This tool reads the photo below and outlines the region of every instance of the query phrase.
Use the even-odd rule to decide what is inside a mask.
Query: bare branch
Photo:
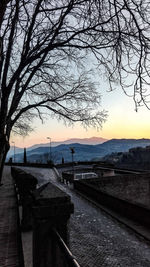
[[[0,112],[1,132],[6,132],[10,135],[11,128],[21,124],[16,122],[28,113],[34,119],[35,114],[42,118],[43,113],[48,112],[49,116],[54,113],[58,119],[63,118],[68,121],[80,121],[88,125],[101,126],[106,117],[106,113],[100,111],[100,98],[99,89],[96,84],[92,83],[92,76],[87,65],[86,58],[94,57],[97,68],[106,73],[112,91],[118,82],[123,90],[128,95],[128,89],[132,87],[132,96],[135,102],[136,108],[144,103],[149,108],[150,61],[150,32],[149,28],[150,24],[150,5],[148,0],[108,0],[104,1],[86,0],[55,0],[50,1],[40,0],[31,1],[17,0],[6,1],[2,0],[2,15],[1,31],[3,50],[3,57],[0,70],[2,99]]]

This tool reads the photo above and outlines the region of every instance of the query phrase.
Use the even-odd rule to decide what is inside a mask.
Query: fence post
[[[53,228],[57,229],[58,232],[68,246],[69,242],[68,229],[68,223],[71,213],[73,213],[73,204],[72,204],[69,196],[57,187],[50,183],[46,187],[40,194],[38,198],[36,195],[36,206],[33,206],[32,210],[33,214],[33,267],[64,267],[62,256],[59,249],[53,232]]]

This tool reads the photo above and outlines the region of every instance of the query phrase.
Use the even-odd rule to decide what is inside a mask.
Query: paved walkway
[[[70,248],[72,252],[76,257],[79,264],[83,267],[150,267],[150,242],[146,241],[131,230],[130,230],[97,207],[86,200],[74,192],[72,189],[65,185],[58,182],[54,173],[53,170],[48,169],[26,168],[27,170],[32,172],[38,179],[41,184],[44,182],[50,181],[57,185],[61,189],[71,196],[72,202],[74,203],[75,209],[74,213],[71,217],[70,224]]]
[[[3,186],[0,187],[0,267],[21,267],[23,266],[21,262],[20,261],[20,256],[19,237],[17,223],[18,216],[17,211],[16,200],[14,188],[10,174],[10,168],[8,167],[4,169],[2,184],[3,182]]]

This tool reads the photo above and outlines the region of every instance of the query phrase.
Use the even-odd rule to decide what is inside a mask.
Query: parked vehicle
[[[88,179],[93,178],[98,178],[98,175],[96,173],[92,172],[87,172],[89,173],[75,173],[74,176],[74,180]]]

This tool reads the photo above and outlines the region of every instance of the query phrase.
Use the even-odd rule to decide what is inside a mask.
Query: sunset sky
[[[48,143],[47,136],[51,137],[52,141],[60,141],[65,140],[71,138],[87,138],[91,137],[96,136],[102,137],[107,139],[118,138],[150,138],[150,122],[149,124],[150,111],[143,107],[136,112],[134,104],[133,99],[126,96],[119,88],[111,93],[106,91],[107,88],[101,89],[102,99],[102,109],[108,110],[108,117],[107,121],[103,125],[102,130],[98,131],[94,129],[90,129],[86,130],[79,125],[80,124],[75,124],[74,127],[67,127],[61,122],[54,119],[47,120],[43,125],[40,120],[37,119],[34,123],[35,127],[35,131],[28,136],[24,138],[17,136],[11,136],[11,142],[14,141],[16,146],[21,147],[26,147],[30,146],[34,144],[44,143]]]

